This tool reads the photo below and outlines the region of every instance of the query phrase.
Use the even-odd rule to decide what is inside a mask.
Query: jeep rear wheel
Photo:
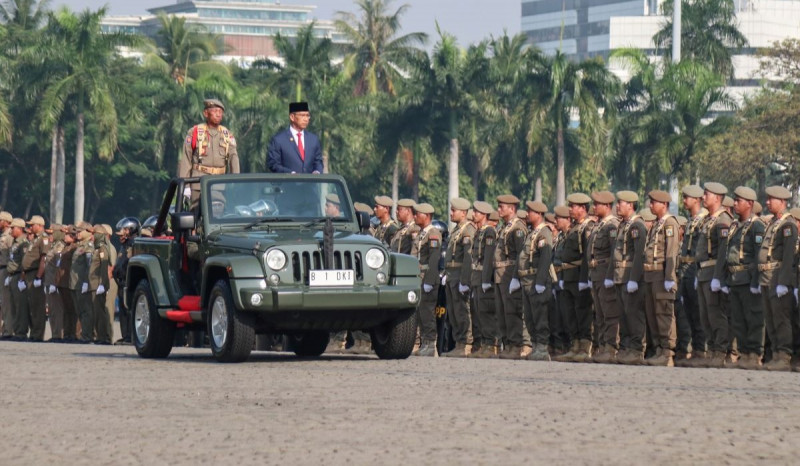
[[[207,315],[209,340],[213,355],[219,362],[238,362],[245,361],[249,356],[253,348],[255,340],[255,333],[252,316],[237,310],[233,301],[230,286],[226,280],[218,280],[213,287],[210,294]]]
[[[315,357],[323,354],[329,342],[329,332],[307,332],[302,334],[290,335],[290,342],[296,355],[300,357]]]
[[[166,358],[171,352],[175,329],[175,324],[161,317],[158,313],[148,279],[138,281],[133,297],[133,308],[131,315],[132,340],[139,356],[146,358]]]
[[[417,323],[414,309],[410,309],[402,312],[400,316],[393,320],[375,327],[370,330],[373,348],[379,359],[404,359],[409,357],[413,349],[416,336],[416,331]]]

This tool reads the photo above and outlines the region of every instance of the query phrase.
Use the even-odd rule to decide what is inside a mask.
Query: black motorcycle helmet
[[[125,217],[118,221],[116,225],[116,231],[119,231],[123,229],[127,228],[131,236],[138,234],[141,228],[141,223],[137,218],[133,217]]]
[[[157,216],[153,215],[153,216],[148,217],[145,221],[141,226],[141,228],[147,228],[154,229],[156,225],[158,220]]]
[[[430,223],[441,233],[442,239],[442,243],[447,245],[449,233],[448,228],[446,223],[440,220],[436,219]]]

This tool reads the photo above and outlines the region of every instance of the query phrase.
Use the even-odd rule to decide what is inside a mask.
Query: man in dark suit
[[[279,132],[271,140],[268,152],[268,166],[272,172],[281,173],[313,173],[318,174],[323,172],[323,165],[321,147],[319,140],[316,135],[306,131],[310,118],[308,102],[292,102],[289,107],[290,127],[286,130]]]

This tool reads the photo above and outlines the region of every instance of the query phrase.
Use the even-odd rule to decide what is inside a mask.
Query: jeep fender
[[[409,286],[420,287],[420,272],[418,259],[410,255],[395,253],[390,253],[390,260],[391,264],[390,275],[393,284],[400,286]]]
[[[152,294],[156,302],[157,307],[167,307],[171,305],[159,259],[153,255],[141,254],[130,258],[128,264],[128,269],[126,281],[125,304],[130,310],[131,301],[133,293],[139,280],[145,278],[149,281]]]
[[[202,298],[203,308],[207,307],[207,302],[210,291],[217,279],[226,278],[230,279],[230,284],[233,298],[237,308],[242,309],[242,305],[240,291],[236,283],[236,279],[265,279],[264,272],[259,259],[255,256],[242,254],[224,254],[208,257],[204,265],[202,289]]]

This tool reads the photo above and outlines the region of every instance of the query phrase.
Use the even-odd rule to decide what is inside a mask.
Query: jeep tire
[[[133,343],[139,355],[144,358],[166,358],[171,352],[176,327],[175,323],[161,317],[158,313],[148,279],[143,279],[138,282],[133,295],[133,308],[131,312],[131,334]]]
[[[215,283],[209,295],[207,317],[209,341],[213,356],[220,362],[242,362],[248,358],[254,346],[255,338],[255,331],[253,323],[253,316],[237,310],[233,301],[230,286],[227,280],[221,279]]]
[[[401,312],[399,316],[393,320],[375,327],[370,331],[373,349],[380,359],[404,359],[410,356],[415,342],[417,325],[415,311],[414,309],[408,309]]]

